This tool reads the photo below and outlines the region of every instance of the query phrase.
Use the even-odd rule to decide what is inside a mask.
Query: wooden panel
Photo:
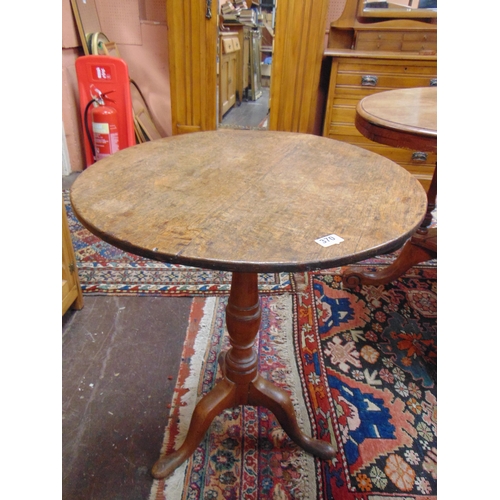
[[[83,306],[83,297],[78,276],[75,257],[70,234],[64,203],[63,201],[62,206],[62,315],[72,306],[76,309],[81,309]]]
[[[270,91],[270,97],[271,105],[269,123],[269,129],[274,130],[313,133],[316,114],[320,73],[324,42],[324,30],[329,1],[325,0],[280,0],[280,5],[276,12],[276,20],[273,62],[273,79]]]
[[[168,0],[167,5],[167,14],[172,113],[172,135],[200,130],[215,130],[217,125],[216,106],[217,79],[216,72],[217,40],[217,16],[213,14],[210,19],[206,19],[206,3],[195,0]]]

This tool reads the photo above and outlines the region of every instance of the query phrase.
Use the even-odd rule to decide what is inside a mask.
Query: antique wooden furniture
[[[400,148],[417,149],[433,153],[437,153],[437,87],[402,89],[383,92],[364,98],[358,103],[355,123],[357,128],[363,135],[376,142]],[[395,262],[380,272],[372,273],[350,272],[343,277],[343,281],[346,286],[371,285],[387,283],[396,279],[416,264],[435,258],[437,254],[437,228],[428,228],[432,221],[432,212],[436,206],[437,184],[437,164],[436,166],[428,192],[428,205],[425,218],[415,234],[407,241]]]
[[[220,34],[220,42],[219,89],[219,121],[221,121],[224,114],[228,112],[236,103],[236,94],[241,85],[242,77],[242,72],[241,49],[240,40],[237,32],[226,32]]]
[[[356,104],[363,98],[378,92],[394,89],[430,86],[437,86],[437,14],[435,10],[421,9],[404,10],[400,8],[366,9],[365,0],[347,0],[345,9],[341,17],[330,26],[328,46],[324,54],[331,62],[330,80],[323,129],[324,136],[345,141],[381,154],[395,161],[417,177],[425,188],[429,187],[436,162],[436,153],[418,150],[405,150],[374,142],[363,136],[354,125]]]
[[[71,307],[75,309],[81,309],[83,306],[83,297],[78,275],[78,271],[76,265],[76,261],[65,209],[63,201],[62,208],[62,316]]]
[[[194,452],[214,418],[225,408],[237,405],[263,405],[271,410],[291,439],[310,453],[327,460],[335,454],[332,444],[306,436],[299,428],[290,397],[259,374],[253,344],[259,329],[261,315],[257,282],[258,272],[303,271],[347,264],[400,247],[418,227],[425,215],[426,195],[420,184],[402,168],[383,157],[348,144],[312,135],[282,132],[223,130],[179,135],[128,148],[98,162],[82,173],[71,188],[71,201],[76,215],[85,227],[105,241],[122,249],[151,259],[233,272],[231,290],[226,312],[226,321],[232,347],[221,357],[224,378],[196,405],[186,440],[179,449],[161,457],[152,470],[156,478],[165,478]]]
[[[222,19],[219,29],[220,35],[228,33],[233,33],[233,36],[237,36],[240,49],[237,54],[236,71],[235,97],[237,103],[241,102],[245,93],[245,89],[249,86],[249,61],[250,51],[249,32],[250,28],[239,23],[227,23],[226,25]],[[221,112],[220,99],[219,102],[219,123],[221,120]],[[221,48],[219,48],[219,55],[221,52]]]

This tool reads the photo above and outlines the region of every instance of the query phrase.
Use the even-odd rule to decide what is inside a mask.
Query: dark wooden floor
[[[86,296],[84,308],[80,311],[70,311],[63,318],[62,358],[63,376],[62,426],[63,448],[63,498],[68,500],[113,499],[147,499],[152,483],[150,468],[159,456],[168,413],[167,406],[171,400],[179,366],[183,341],[185,337],[191,298],[114,297]]]

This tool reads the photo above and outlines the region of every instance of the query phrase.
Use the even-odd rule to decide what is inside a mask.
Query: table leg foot
[[[235,386],[230,381],[222,380],[214,387],[214,389],[202,398],[195,407],[186,439],[179,449],[161,457],[155,464],[152,469],[152,474],[155,479],[163,479],[167,477],[186,460],[192,455],[204,437],[206,432],[214,418],[223,410],[235,406]]]
[[[287,392],[264,379],[259,375],[255,381],[251,382],[249,387],[248,404],[255,406],[264,406],[273,412],[283,429],[293,441],[307,452],[322,459],[328,460],[334,457],[337,449],[330,443],[320,440],[312,438],[304,434],[300,428],[297,421],[294,407],[290,397]]]
[[[420,263],[436,258],[437,254],[437,247],[436,243],[437,235],[437,230],[430,229],[426,235],[416,235],[406,242],[398,258],[390,265],[381,271],[364,273],[353,271],[346,274],[342,277],[343,285],[347,288],[353,288],[364,285],[379,285],[389,283],[397,279],[414,266]]]

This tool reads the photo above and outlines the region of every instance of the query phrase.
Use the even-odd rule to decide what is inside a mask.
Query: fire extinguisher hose
[[[95,149],[92,138],[88,123],[88,111],[90,107],[94,102],[99,102],[95,99],[92,99],[86,106],[84,113],[84,117],[85,129],[89,143],[92,153],[93,158],[95,159],[96,154],[95,153]]]

